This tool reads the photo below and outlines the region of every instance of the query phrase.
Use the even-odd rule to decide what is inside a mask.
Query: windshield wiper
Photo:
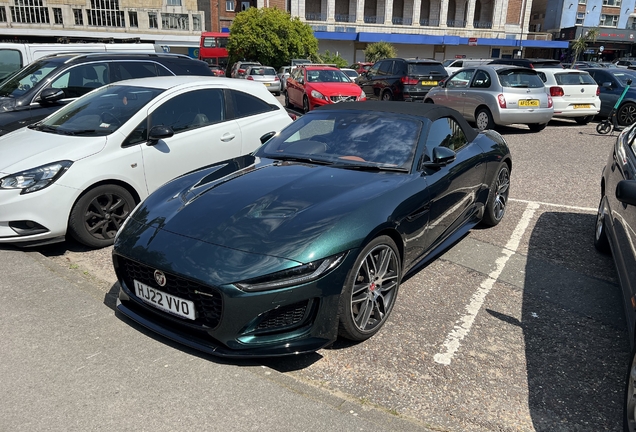
[[[57,133],[57,127],[50,126],[39,123],[37,123],[33,125],[29,125],[28,127],[39,131]]]
[[[58,130],[58,133],[67,135],[71,135],[71,136],[84,134],[89,133],[94,133],[98,131],[94,129],[86,129],[84,130]]]
[[[316,160],[309,157],[301,156],[276,155],[271,155],[273,156],[268,156],[273,159],[287,161],[303,162],[307,162],[320,165],[332,165],[334,162],[323,160]]]
[[[352,169],[366,171],[381,171],[400,172],[407,173],[410,171],[405,168],[394,166],[381,165],[361,164],[342,163],[340,164],[332,164],[331,167],[337,168]]]

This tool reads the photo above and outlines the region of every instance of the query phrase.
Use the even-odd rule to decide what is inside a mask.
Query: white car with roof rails
[[[600,111],[601,106],[600,93],[600,89],[598,85],[588,72],[577,69],[565,69],[548,68],[544,69],[535,69],[542,80],[545,84],[546,93],[552,97],[554,108],[554,117],[559,118],[568,118],[574,120],[579,124],[584,125],[591,121]]]
[[[173,76],[146,78],[122,81],[101,87],[77,99],[38,123],[0,137],[0,242],[26,246],[64,241],[66,233],[89,247],[102,247],[112,244],[115,234],[136,205],[161,185],[176,177],[204,166],[250,153],[262,145],[261,141],[280,131],[293,121],[273,95],[261,83],[217,77]]]

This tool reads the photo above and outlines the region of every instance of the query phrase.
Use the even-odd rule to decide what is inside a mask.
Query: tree
[[[367,62],[372,62],[374,63],[382,59],[387,58],[396,57],[396,52],[394,47],[388,42],[380,41],[380,42],[369,44],[365,50],[365,58]]]
[[[317,56],[318,42],[313,33],[312,28],[297,17],[292,18],[288,13],[275,8],[249,8],[246,10],[238,13],[231,26],[227,49],[228,49],[230,65],[238,60],[255,60],[265,65],[273,66],[277,69],[281,66],[290,64],[290,58],[311,58]]]
[[[340,68],[347,67],[349,63],[342,57],[337,53],[332,55],[328,49],[323,54],[319,54],[318,57],[320,63],[329,64],[334,64]]]
[[[599,33],[599,28],[592,28],[585,33],[580,35],[575,41],[572,45],[572,49],[574,52],[573,64],[577,62],[580,54],[586,50],[588,43],[594,43],[598,37]]]

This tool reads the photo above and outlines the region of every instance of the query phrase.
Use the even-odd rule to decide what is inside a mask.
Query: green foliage
[[[587,31],[586,34],[583,34],[573,42],[572,47],[573,52],[574,50],[574,58],[572,63],[578,62],[579,55],[586,50],[588,43],[594,43],[598,37],[599,33],[599,28],[594,28]]]
[[[381,42],[373,43],[368,45],[365,51],[365,58],[367,62],[372,62],[374,63],[382,59],[396,57],[396,51],[394,47],[388,42],[380,41]]]
[[[319,54],[318,57],[319,63],[330,64],[334,64],[340,68],[346,68],[349,63],[337,53],[332,55],[327,49],[323,54]]]
[[[277,69],[282,66],[289,65],[292,58],[309,58],[317,55],[318,43],[310,26],[300,21],[298,17],[291,18],[289,14],[276,8],[250,8],[237,14],[230,29],[230,34],[228,42],[229,62],[230,67],[237,60],[255,60],[264,65],[272,66]]]

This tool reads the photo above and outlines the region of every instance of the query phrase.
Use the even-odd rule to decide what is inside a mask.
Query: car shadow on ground
[[[611,258],[597,253],[593,246],[595,214],[545,212],[539,217],[530,237],[523,286],[521,321],[488,308],[486,312],[498,319],[521,328],[524,335],[530,413],[535,431],[575,430],[597,431],[604,430],[621,430],[622,400],[624,378],[629,354],[629,348],[624,317],[622,296]]]

